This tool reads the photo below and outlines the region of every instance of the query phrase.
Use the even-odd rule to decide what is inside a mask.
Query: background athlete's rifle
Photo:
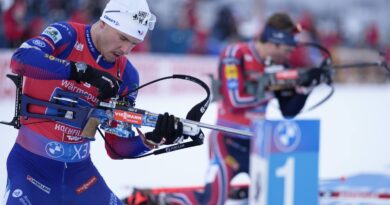
[[[379,60],[375,62],[363,62],[348,64],[341,64],[337,65],[333,64],[331,53],[324,47],[318,44],[312,43],[301,43],[300,46],[308,46],[316,48],[323,54],[323,58],[319,64],[305,68],[294,68],[286,69],[282,66],[269,66],[262,75],[257,76],[255,81],[251,82],[245,82],[245,88],[247,92],[252,94],[259,99],[264,99],[267,91],[281,91],[291,89],[295,89],[296,86],[305,86],[312,87],[323,83],[327,85],[331,88],[329,94],[320,101],[306,110],[307,111],[314,109],[323,103],[332,96],[334,92],[333,81],[333,76],[336,69],[360,68],[371,67],[377,67],[384,68],[390,72],[389,65],[385,58],[383,53],[379,52]],[[221,85],[220,81],[212,78],[213,101],[220,100],[222,96],[218,94]],[[310,72],[316,71],[319,76],[314,82],[310,80]],[[311,82],[313,84],[306,85],[306,82]]]

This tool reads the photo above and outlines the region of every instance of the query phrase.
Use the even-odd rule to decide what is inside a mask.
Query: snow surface
[[[390,137],[388,131],[390,127],[390,85],[344,85],[336,87],[336,91],[333,97],[318,108],[310,112],[303,113],[297,118],[306,119],[321,118],[320,170],[320,178],[329,178],[345,176],[364,172],[390,174]],[[93,143],[91,151],[93,161],[113,191],[121,197],[126,195],[132,187],[157,187],[166,186],[170,187],[203,185],[208,162],[208,143],[197,147],[162,155],[133,160],[112,160],[106,155],[102,138]],[[200,93],[194,96],[189,94],[151,95],[143,95],[141,91],[136,107],[158,113],[169,112],[179,116],[184,117],[189,108],[204,97]],[[0,147],[0,187],[4,187],[0,192],[2,196],[6,183],[6,158],[15,140],[17,132],[12,127],[0,125],[1,140]],[[0,101],[0,120],[9,121],[13,115],[14,106],[12,100]],[[327,87],[318,87],[308,101],[306,108],[316,103],[329,92]],[[216,104],[212,103],[203,118],[203,122],[213,124],[216,119]],[[268,109],[268,118],[273,119],[281,118],[278,110],[276,101],[272,101]],[[206,135],[210,132],[204,129]]]

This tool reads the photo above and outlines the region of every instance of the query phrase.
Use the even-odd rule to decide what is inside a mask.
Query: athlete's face
[[[126,55],[130,53],[130,52],[137,44],[142,42],[142,41],[135,38],[117,30],[113,28],[106,24],[102,24],[100,31],[102,31],[98,34],[100,38],[99,39],[98,48],[105,60],[111,62],[115,61],[115,59],[123,55]]]
[[[290,46],[282,44],[273,44],[273,51],[271,56],[274,62],[280,64],[281,64],[285,63],[288,59],[290,55],[294,48],[293,46]]]

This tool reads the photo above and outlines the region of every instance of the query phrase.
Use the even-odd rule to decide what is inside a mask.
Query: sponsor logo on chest
[[[83,51],[84,47],[84,44],[83,44],[78,41],[76,41],[76,43],[74,47],[77,51]]]

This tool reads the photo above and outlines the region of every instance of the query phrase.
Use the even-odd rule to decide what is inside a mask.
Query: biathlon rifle
[[[17,87],[16,91],[15,114],[12,122],[0,122],[0,123],[13,126],[18,129],[21,127],[20,118],[24,118],[26,120],[30,118],[47,119],[40,122],[54,121],[58,121],[70,124],[76,127],[83,127],[81,135],[84,139],[94,140],[97,129],[102,136],[102,132],[97,128],[99,127],[106,132],[114,134],[119,137],[128,138],[133,137],[136,135],[132,129],[132,127],[140,128],[142,126],[155,127],[158,118],[158,114],[133,107],[132,104],[123,98],[113,98],[107,102],[99,101],[95,107],[83,106],[80,100],[85,94],[62,91],[57,91],[51,102],[41,100],[33,98],[22,93],[23,81],[22,76],[8,74],[7,77],[11,79]],[[183,134],[193,140],[189,142],[184,142],[161,148],[134,158],[144,157],[153,154],[160,154],[203,144],[203,135],[201,135],[201,128],[206,128],[236,135],[253,136],[251,132],[231,128],[217,125],[212,125],[200,122],[200,119],[208,107],[210,92],[207,85],[202,81],[191,76],[181,75],[174,75],[153,81],[137,88],[137,90],[149,84],[162,80],[170,78],[176,78],[188,80],[198,83],[207,90],[207,96],[204,100],[193,107],[190,111],[192,114],[187,116],[195,116],[194,120],[190,118],[186,119],[176,117],[175,121],[183,123]],[[49,109],[60,110],[62,114],[35,113],[31,112],[29,108],[32,104]],[[110,149],[115,152],[107,142]],[[129,157],[120,156],[124,159]],[[27,120],[25,123],[30,124]],[[128,93],[134,92],[130,90]],[[33,123],[40,123],[34,121]]]
[[[135,135],[131,128],[133,127],[139,128],[142,126],[155,127],[157,122],[158,114],[129,106],[128,102],[113,99],[109,102],[100,102],[91,115],[81,135],[84,138],[93,140],[98,126],[107,132],[114,134],[118,136],[127,138]],[[200,128],[206,128],[232,134],[247,136],[252,136],[252,133],[245,131],[222,126],[216,125],[212,125],[192,120],[176,117],[176,122],[183,122],[183,134],[190,136],[195,136],[200,133]],[[111,125],[115,120],[116,124],[116,127],[112,127]]]

